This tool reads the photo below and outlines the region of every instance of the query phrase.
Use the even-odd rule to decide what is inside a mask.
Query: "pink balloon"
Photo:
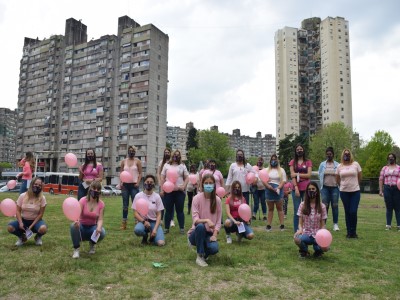
[[[220,198],[224,197],[224,196],[226,193],[225,189],[223,187],[219,187],[216,189],[216,193]]]
[[[7,198],[1,202],[1,203],[0,207],[3,214],[8,217],[11,217],[15,215],[17,210],[17,206],[15,201],[11,199]]]
[[[168,181],[166,181],[162,186],[163,191],[167,193],[169,193],[173,191],[174,189],[174,184],[172,182]]]
[[[189,182],[193,185],[197,183],[197,176],[194,174],[190,174],[189,177]]]
[[[207,174],[212,174],[212,171],[207,169],[203,171],[202,176],[205,176]]]
[[[246,183],[248,184],[252,184],[254,182],[255,178],[255,174],[251,172],[249,172],[248,174],[247,172],[246,179]]]
[[[120,174],[120,180],[124,183],[133,183],[133,176],[127,171],[122,171]]]
[[[251,218],[251,209],[249,205],[244,203],[240,205],[238,211],[240,218],[246,222],[248,222]]]
[[[258,173],[259,171],[259,167],[256,165],[255,165],[251,168],[254,168],[252,169]]]
[[[15,187],[17,183],[17,181],[15,180],[9,180],[7,183],[7,185],[8,189],[12,190],[11,189],[15,188]]]
[[[319,229],[316,234],[315,239],[317,243],[320,247],[329,247],[332,241],[332,236],[330,232],[326,229]]]
[[[168,168],[166,175],[166,177],[170,182],[175,183],[176,183],[179,175],[178,176],[178,172],[176,168],[174,167],[169,169]]]
[[[67,165],[67,166],[71,168],[76,166],[78,161],[76,155],[72,153],[67,153],[64,158],[65,162]]]
[[[142,198],[137,199],[135,204],[136,210],[141,216],[145,217],[147,214],[149,210],[149,206],[148,201]]]
[[[259,173],[259,177],[264,183],[268,183],[269,177],[269,173],[268,175],[267,169],[262,169]]]
[[[62,206],[63,210],[64,213],[67,218],[72,221],[78,221],[81,214],[81,207],[78,200],[77,199],[72,197],[69,197],[65,199]]]

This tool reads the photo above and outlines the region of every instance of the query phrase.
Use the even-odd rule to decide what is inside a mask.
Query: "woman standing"
[[[193,197],[197,194],[197,182],[199,181],[198,174],[196,171],[196,166],[192,164],[190,167],[189,176],[191,175],[196,177],[196,183],[194,184],[191,183],[189,179],[189,181],[187,185],[187,189],[186,190],[188,198],[188,215],[190,215]]]
[[[185,192],[188,182],[188,176],[189,174],[185,165],[181,160],[181,152],[177,149],[173,154],[172,158],[169,163],[165,164],[161,173],[161,185],[163,185],[166,180],[168,170],[173,170],[177,172],[178,176],[177,180],[174,186],[174,190],[169,193],[165,193],[165,227],[164,233],[169,233],[170,224],[173,213],[173,209],[175,205],[175,208],[181,234],[184,234],[184,202],[186,194]]]
[[[300,222],[299,227],[294,236],[295,244],[300,248],[299,252],[302,259],[309,255],[308,249],[308,245],[313,245],[314,251],[314,257],[320,257],[325,252],[329,250],[329,248],[320,247],[316,242],[315,237],[318,230],[324,228],[327,218],[327,214],[325,204],[321,203],[319,190],[317,184],[313,182],[309,182],[307,188],[304,200],[300,205],[297,214],[299,217]]]
[[[228,218],[225,222],[224,227],[226,233],[227,243],[230,244],[232,243],[231,233],[236,233],[239,243],[243,237],[250,240],[254,238],[254,234],[249,224],[241,219],[239,215],[239,206],[242,204],[246,204],[246,201],[242,194],[241,186],[239,181],[234,181],[232,184],[232,189],[230,195],[226,200],[225,204],[226,212]],[[243,223],[244,228],[244,232],[239,233],[238,227]]]
[[[162,189],[161,181],[162,183],[161,177],[161,173],[163,168],[166,163],[168,163],[171,157],[171,149],[167,147],[167,148],[164,149],[163,155],[163,159],[159,162],[157,170],[157,180],[160,185],[159,186],[159,194],[162,200],[164,206],[165,208],[165,201],[164,192]],[[172,212],[170,227],[174,227],[175,226],[174,221],[174,212]],[[161,213],[161,220],[165,219],[164,218],[164,209]]]
[[[103,227],[103,222],[105,203],[100,199],[101,191],[101,183],[97,181],[93,181],[89,187],[88,195],[81,198],[79,202],[81,207],[81,211],[80,220],[71,224],[70,232],[74,250],[72,258],[79,258],[80,254],[80,241],[89,241],[90,247],[89,254],[95,254],[95,245],[103,239],[105,235],[105,231]]]
[[[386,208],[386,230],[390,230],[392,228],[391,226],[393,214],[393,209],[395,212],[397,226],[397,230],[400,231],[400,191],[398,187],[397,188],[397,183],[400,178],[400,166],[396,164],[396,155],[393,153],[389,153],[387,157],[388,164],[381,169],[379,180],[379,195],[384,197]]]
[[[260,202],[261,204],[263,215],[263,220],[266,221],[267,219],[266,215],[267,211],[266,206],[266,199],[265,186],[260,178],[257,175],[257,180],[254,187],[255,188],[253,195],[254,199],[254,203],[252,219],[256,221],[256,217],[259,207]],[[263,169],[264,161],[262,157],[258,157],[257,167],[259,172]]]
[[[89,187],[92,182],[96,181],[101,182],[103,178],[103,168],[101,164],[97,162],[96,155],[94,150],[90,148],[86,150],[85,157],[85,161],[83,165],[79,167],[79,178],[82,180],[78,187],[78,200],[87,195]]]
[[[280,229],[281,231],[285,230],[284,221],[283,203],[284,191],[283,187],[286,181],[286,173],[284,169],[280,167],[279,161],[277,155],[273,154],[270,160],[270,165],[267,170],[269,175],[269,180],[266,185],[266,196],[268,208],[268,216],[266,230],[271,232],[272,228],[271,226],[272,222],[275,205],[276,206],[280,223]]]
[[[294,157],[289,163],[290,169],[290,173],[292,180],[293,188],[292,192],[292,196],[294,208],[294,216],[293,220],[294,230],[296,232],[298,228],[298,224],[299,220],[297,213],[300,204],[303,200],[306,188],[310,181],[312,170],[312,162],[306,158],[306,154],[302,145],[298,144],[295,148]]]
[[[357,225],[357,213],[358,207],[360,200],[360,184],[362,176],[362,171],[360,165],[356,162],[354,160],[350,150],[348,149],[344,149],[341,156],[341,162],[337,168],[336,173],[336,180],[339,187],[340,193],[340,197],[343,203],[345,213],[345,217],[347,232],[346,238],[358,238],[356,229]]]
[[[17,174],[16,178],[22,177],[22,184],[20,188],[20,194],[25,193],[28,189],[30,185],[32,178],[33,173],[35,169],[35,161],[32,152],[26,152],[26,154],[24,158],[19,162],[19,166],[23,168],[21,172]]]
[[[332,205],[333,229],[335,231],[339,231],[338,222],[339,208],[338,204],[339,194],[339,189],[337,185],[335,173],[339,163],[333,160],[334,155],[334,151],[332,147],[328,147],[326,150],[326,161],[321,162],[318,173],[320,181],[322,202],[325,204],[328,213],[330,205]]]
[[[136,194],[135,198],[132,204],[132,209],[134,209],[134,213],[135,217],[138,222],[135,227],[134,232],[136,236],[142,236],[142,244],[147,244],[150,232],[150,237],[149,241],[153,243],[158,246],[164,246],[165,244],[164,234],[161,225],[161,212],[164,208],[161,198],[158,194],[154,192],[155,182],[155,178],[152,174],[145,175],[144,184],[144,191]],[[147,215],[142,215],[137,211],[136,206],[138,199],[144,199],[147,201],[149,209]]]
[[[218,253],[218,249],[217,236],[221,227],[222,210],[221,203],[221,199],[216,196],[215,185],[215,179],[210,173],[203,176],[201,184],[203,192],[196,195],[193,200],[192,215],[193,224],[191,228],[188,232],[188,240],[189,246],[196,246],[197,250],[197,256],[196,261],[197,265],[204,267],[208,266],[206,259],[211,255]]]
[[[249,197],[249,186],[246,182],[246,175],[250,172],[255,173],[250,164],[246,162],[245,156],[242,150],[238,149],[236,152],[236,162],[232,163],[230,166],[226,183],[227,187],[226,190],[231,190],[231,185],[233,181],[239,181],[241,185],[243,194],[247,202],[250,206]]]
[[[120,168],[121,172],[126,171],[130,174],[132,179],[131,182],[127,182],[121,183],[122,194],[123,206],[122,217],[122,221],[120,229],[122,230],[126,230],[129,205],[129,199],[130,197],[132,202],[136,195],[139,191],[139,186],[141,181],[142,175],[142,167],[141,160],[135,157],[136,152],[136,148],[133,146],[128,146],[128,154],[127,158],[121,161]]]
[[[17,201],[17,205],[16,220],[8,224],[8,232],[16,235],[18,239],[15,245],[18,246],[22,246],[33,233],[36,233],[35,240],[35,245],[42,245],[42,237],[47,231],[47,224],[42,220],[46,206],[46,200],[42,192],[43,187],[43,183],[41,179],[36,176],[31,182],[27,191],[27,192],[21,194]]]

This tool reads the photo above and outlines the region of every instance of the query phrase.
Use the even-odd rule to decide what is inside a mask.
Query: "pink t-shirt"
[[[25,180],[31,180],[32,178],[32,170],[30,165],[28,161],[27,163],[25,160],[22,172],[23,176],[22,174],[22,179]]]
[[[223,179],[223,175],[222,174],[219,170],[216,170],[213,172],[214,171],[210,171],[213,176],[215,180],[216,188],[217,188],[221,187],[221,183]]]
[[[177,191],[179,186],[183,185],[184,183],[184,178],[186,178],[189,174],[188,169],[187,171],[186,165],[182,164],[176,165],[172,165],[168,163],[166,163],[163,168],[161,175],[165,176],[166,181],[167,179],[167,171],[170,169],[174,168],[177,170],[178,174],[178,178],[176,182],[174,187],[174,191]]]
[[[203,193],[199,193],[193,198],[192,207],[192,219],[193,221],[192,226],[188,232],[189,237],[191,233],[195,228],[195,222],[200,219],[210,219],[215,225],[214,229],[219,232],[221,227],[222,210],[221,203],[221,199],[216,195],[216,209],[215,213],[211,213],[210,208],[210,200],[205,198]],[[208,226],[205,222],[206,230],[210,232],[214,232]]]
[[[304,215],[302,212],[303,207],[305,202],[301,202],[297,213],[298,217],[303,219],[303,234],[316,237],[315,236],[316,232],[320,229],[321,219],[326,221],[327,217],[326,207],[322,202],[321,205],[321,214],[320,212],[319,214],[315,208],[315,204],[311,207],[311,211],[309,215]]]
[[[92,163],[90,163],[90,165],[89,163],[83,171],[83,164],[81,168],[81,169],[84,176],[83,177],[84,180],[89,179],[94,179],[98,178],[100,171],[104,169],[100,163],[97,163],[97,166],[94,168]]]
[[[238,211],[240,205],[244,203],[246,204],[246,200],[243,196],[242,199],[236,199],[236,197],[233,201],[233,205],[231,202],[231,197],[228,197],[226,200],[225,204],[228,204],[230,209],[230,213],[233,218],[236,219],[240,218]]]
[[[154,192],[150,195],[145,194],[147,193],[141,192],[137,194],[136,195],[132,204],[132,209],[136,210],[136,204],[138,199],[142,198],[146,200],[149,206],[148,214],[145,216],[142,216],[148,219],[148,220],[155,221],[157,220],[157,212],[160,211],[164,210],[164,208],[161,197],[156,193]]]
[[[27,193],[22,193],[17,200],[17,206],[21,207],[21,215],[23,219],[30,220],[35,220],[36,218],[39,214],[41,207],[45,207],[47,203],[46,204],[46,200],[44,196],[43,195],[39,202],[34,200],[36,199],[29,199],[26,201],[24,201],[25,197],[26,195],[27,197]]]
[[[133,162],[129,162],[132,164],[129,166],[128,165],[128,160],[127,158],[124,162],[124,171],[126,171],[130,173],[133,179],[132,182],[126,182],[129,183],[137,183],[139,177],[139,173],[137,165],[137,161],[135,158]]]
[[[307,160],[302,162],[302,164],[298,164],[297,169],[294,165],[294,161],[293,159],[289,162],[289,166],[293,166],[294,170],[295,173],[306,174],[308,173],[308,169],[309,167],[312,168],[312,164],[311,160]],[[300,182],[297,183],[299,191],[305,191],[307,186],[310,182],[310,179],[306,179],[300,178]]]
[[[80,224],[88,226],[92,226],[97,224],[98,217],[100,216],[104,209],[105,205],[103,201],[99,200],[97,207],[92,211],[90,211],[88,207],[87,199],[88,198],[84,197],[79,200],[82,210],[80,218]]]
[[[353,162],[353,163],[349,165],[345,165],[339,164],[338,168],[337,166],[336,174],[340,176],[340,188],[339,186],[340,191],[345,192],[350,192],[359,191],[360,189],[358,177],[358,173],[362,171],[362,170],[358,162]]]

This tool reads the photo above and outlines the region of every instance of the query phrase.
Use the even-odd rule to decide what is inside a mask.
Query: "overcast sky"
[[[197,129],[206,129],[216,124],[222,132],[232,133],[233,129],[240,128],[242,134],[253,136],[258,132],[275,134],[275,122],[274,33],[285,26],[300,28],[302,19],[313,17],[344,17],[349,23],[353,110],[353,127],[364,140],[369,140],[376,130],[386,130],[399,146],[400,142],[400,108],[399,101],[400,57],[400,0],[340,0],[336,1],[288,0],[277,1],[267,0],[161,0],[143,1],[139,0],[85,1],[24,0],[20,1],[0,0],[0,33],[2,44],[0,48],[0,107],[17,108],[19,72],[19,62],[21,58],[24,37],[44,39],[54,34],[64,34],[66,19],[73,17],[88,26],[88,40],[108,34],[116,34],[118,17],[128,15],[141,25],[151,23],[169,35],[169,78],[168,101],[168,125],[184,127],[187,122],[192,121]]]

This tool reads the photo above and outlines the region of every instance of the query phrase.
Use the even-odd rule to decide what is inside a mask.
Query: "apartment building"
[[[39,157],[43,171],[77,171],[77,169],[68,169],[63,160],[65,153],[73,152],[82,160],[86,149],[91,148],[95,149],[98,160],[102,162],[107,180],[117,176],[119,171],[119,162],[126,157],[128,146],[133,145],[137,147],[137,156],[142,160],[145,172],[154,173],[166,143],[167,86],[168,82],[168,36],[152,24],[142,26],[126,15],[118,19],[117,35],[105,35],[97,39],[87,40],[87,26],[73,18],[66,20],[65,35],[55,35],[43,40],[25,38],[21,63],[18,106],[17,152],[34,151]]]
[[[12,110],[8,108],[0,108],[0,162],[7,162],[13,164],[15,167],[16,159],[22,157],[22,152],[20,156],[16,156],[15,150],[16,132],[17,110]]]
[[[314,134],[325,125],[335,122],[342,122],[352,129],[352,111],[349,30],[348,21],[341,17],[328,17],[323,21],[319,18],[312,18],[303,20],[300,28],[285,27],[275,32],[275,67],[276,89],[276,136],[279,141],[289,134]]]

